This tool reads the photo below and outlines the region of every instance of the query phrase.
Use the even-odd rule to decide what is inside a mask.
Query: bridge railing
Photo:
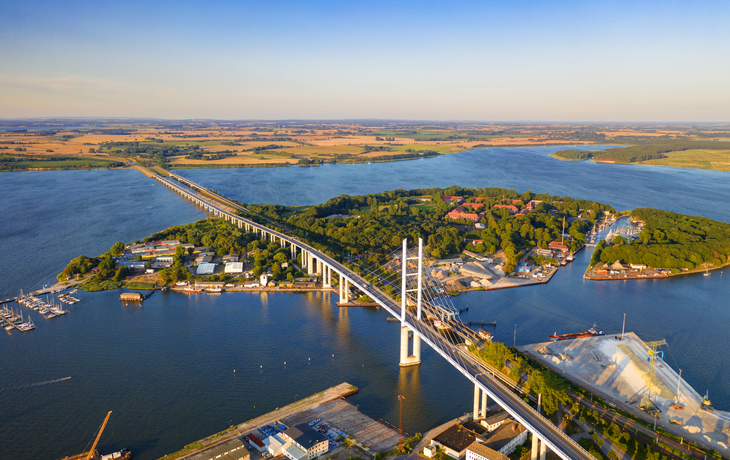
[[[404,323],[432,348],[449,362],[460,372],[476,384],[521,423],[534,433],[539,433],[540,437],[553,451],[566,460],[580,459],[585,460],[593,458],[573,440],[558,429],[551,422],[528,405],[497,380],[488,378],[486,373],[481,371],[480,363],[460,352],[457,347],[449,343],[429,325],[416,319],[407,309]],[[184,192],[204,202],[221,214],[278,237],[314,254],[322,263],[345,278],[353,285],[372,298],[394,317],[400,318],[400,306],[386,294],[340,263],[299,240],[252,221],[229,213],[220,208],[214,203],[197,195]],[[156,179],[184,191],[177,185],[155,174]],[[553,437],[563,441],[562,445],[557,445]],[[566,447],[572,448],[572,452],[567,452]],[[534,423],[534,419],[540,420],[540,424]]]

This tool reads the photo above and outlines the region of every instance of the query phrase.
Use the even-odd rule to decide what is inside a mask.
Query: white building
[[[202,263],[198,265],[196,272],[197,275],[209,275],[214,273],[215,271],[216,264],[214,263]]]
[[[288,442],[282,448],[282,453],[291,460],[307,460],[315,458],[328,452],[329,450],[329,441],[327,437],[305,424],[300,424],[285,430],[282,434],[282,438]]]
[[[225,265],[225,273],[242,273],[243,271],[243,263],[239,262],[230,262]]]
[[[268,437],[264,442],[267,446],[268,453],[274,456],[282,455],[283,451],[283,447],[289,442],[280,434],[276,434]]]

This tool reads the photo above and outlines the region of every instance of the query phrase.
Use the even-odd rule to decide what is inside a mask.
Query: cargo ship
[[[557,341],[562,340],[600,336],[604,335],[604,332],[596,329],[596,325],[595,322],[593,326],[587,331],[581,331],[577,333],[571,333],[558,335],[557,332],[549,336],[550,340],[554,342]]]

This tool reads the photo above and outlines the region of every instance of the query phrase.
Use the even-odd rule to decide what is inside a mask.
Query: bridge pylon
[[[422,260],[423,250],[422,239],[419,238],[418,256],[409,258],[407,247],[407,239],[403,240],[402,264],[401,318],[401,331],[400,366],[403,367],[417,365],[421,363],[420,354],[421,346],[420,341],[420,337],[416,334],[411,334],[411,329],[405,323],[408,292],[416,292],[417,298],[416,306],[417,310],[417,319],[421,320],[422,294],[422,273],[423,269]],[[408,260],[417,260],[417,272],[413,273],[408,273]],[[408,277],[417,277],[416,286],[414,289],[408,289]],[[411,337],[412,336],[412,346],[413,354],[409,353]]]

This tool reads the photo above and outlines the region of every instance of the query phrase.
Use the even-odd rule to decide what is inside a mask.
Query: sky
[[[730,1],[718,1],[476,1],[255,1],[162,1],[0,0],[0,118],[35,117],[130,117],[234,119],[353,119],[376,118],[419,120],[643,122],[730,122]]]

